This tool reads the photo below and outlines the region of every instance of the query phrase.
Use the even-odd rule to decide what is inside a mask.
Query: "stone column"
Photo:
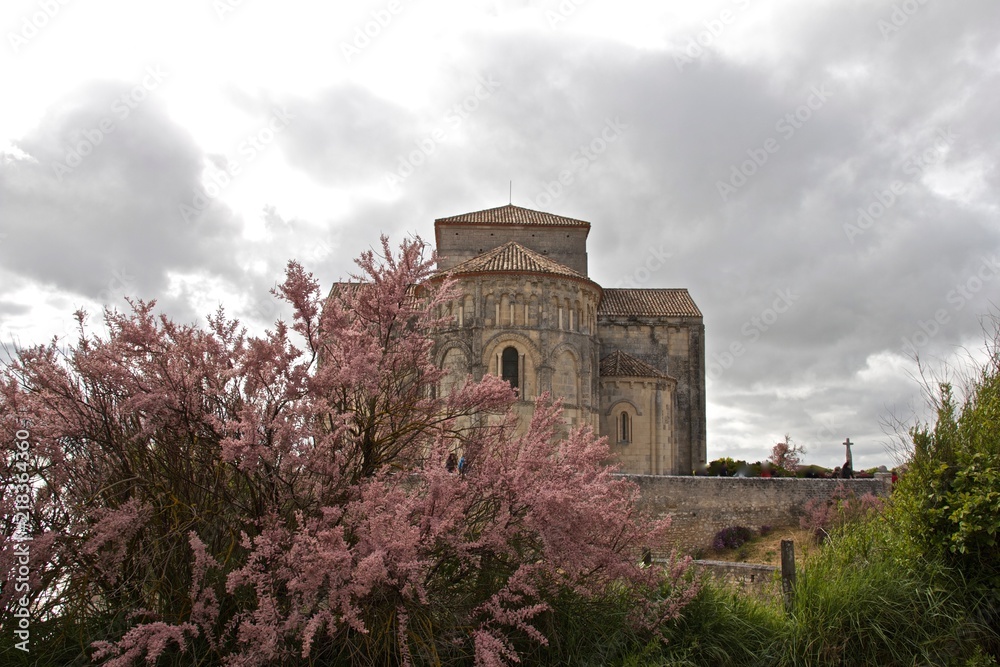
[[[662,392],[661,385],[657,382],[655,390],[654,425],[654,439],[657,455],[657,461],[654,470],[654,474],[660,475],[670,471],[664,471],[665,462],[661,460],[661,453],[663,448],[662,437],[662,421],[663,417],[662,402]],[[673,462],[669,463],[672,467]]]

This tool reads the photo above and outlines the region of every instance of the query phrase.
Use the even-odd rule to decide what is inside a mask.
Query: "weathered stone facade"
[[[688,474],[706,460],[704,327],[701,313],[685,289],[604,289],[588,278],[586,241],[590,223],[510,205],[436,220],[435,231],[441,274],[454,278],[460,295],[449,307],[453,326],[440,335],[435,354],[440,365],[452,372],[441,388],[445,391],[467,374],[479,379],[488,372],[505,378],[519,391],[518,411],[527,416],[536,397],[546,391],[563,398],[567,422],[572,425],[588,424],[608,438],[624,472],[647,475]]]

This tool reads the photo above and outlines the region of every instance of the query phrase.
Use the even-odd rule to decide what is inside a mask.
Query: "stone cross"
[[[846,459],[847,465],[853,469],[853,463],[851,449],[852,443],[848,437],[843,444],[846,446]]]

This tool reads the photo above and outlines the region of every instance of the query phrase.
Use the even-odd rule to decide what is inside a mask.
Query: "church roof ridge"
[[[588,278],[568,267],[514,241],[509,241],[502,245],[441,272],[445,275],[455,275],[459,274],[505,272],[551,274],[591,282]]]
[[[675,380],[672,376],[633,356],[621,350],[615,351],[601,359],[599,363],[599,373],[601,377],[650,377]]]
[[[630,316],[647,317],[664,317],[669,316],[692,317],[702,317],[702,313],[686,288],[605,288],[598,309],[598,316],[613,317],[626,317]]]
[[[502,206],[436,219],[434,224],[495,224],[541,226],[578,227],[590,228],[590,222],[509,204]]]

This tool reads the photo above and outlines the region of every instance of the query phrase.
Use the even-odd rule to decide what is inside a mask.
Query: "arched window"
[[[501,377],[511,385],[515,389],[519,389],[519,354],[516,348],[511,346],[504,349],[501,356]]]
[[[623,411],[620,413],[619,424],[619,442],[631,442],[631,434],[632,428],[631,417],[627,411]]]

